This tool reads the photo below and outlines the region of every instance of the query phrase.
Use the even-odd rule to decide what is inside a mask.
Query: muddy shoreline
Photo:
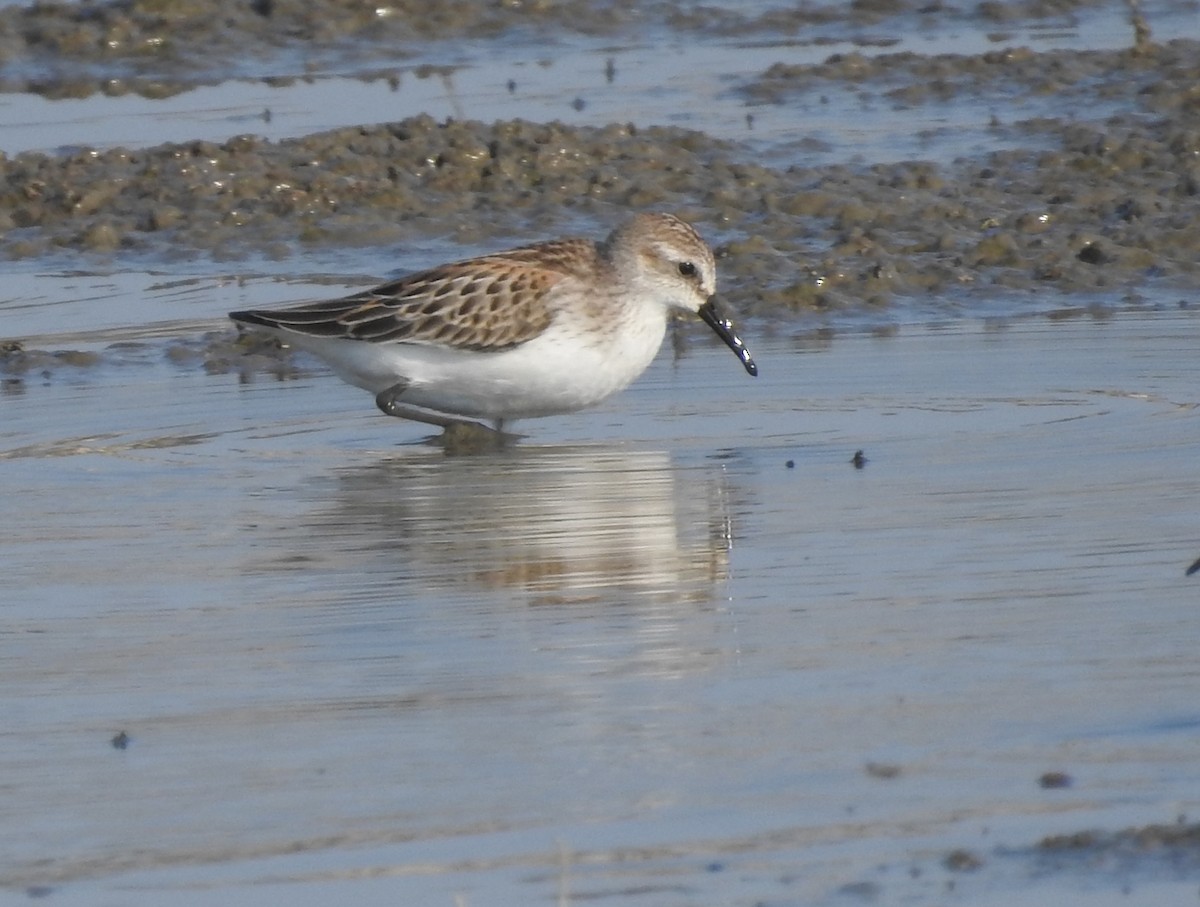
[[[1017,314],[1024,302],[1043,312],[1049,295],[1067,312],[1162,304],[1163,295],[1189,307],[1200,256],[1194,213],[1200,182],[1200,40],[1154,41],[1150,27],[1132,28],[1126,50],[1036,50],[1005,42],[1010,19],[1086,14],[1087,5],[980,5],[971,13],[890,3],[745,14],[616,4],[584,14],[576,4],[521,7],[452,5],[435,21],[403,6],[367,18],[358,4],[252,4],[223,20],[205,4],[133,3],[0,8],[0,77],[29,90],[44,90],[61,76],[115,94],[130,88],[126,78],[168,80],[180,90],[220,77],[214,66],[231,52],[280,62],[283,48],[304,45],[320,55],[352,41],[364,79],[387,78],[370,63],[386,46],[403,56],[405,40],[496,36],[531,27],[620,35],[645,25],[700,37],[727,34],[820,42],[823,27],[857,33],[859,44],[904,18],[973,20],[996,46],[982,54],[835,52],[816,65],[776,64],[730,88],[746,102],[748,126],[764,107],[803,114],[834,89],[868,110],[935,111],[948,104],[994,105],[990,132],[1016,148],[949,160],[807,164],[803,152],[767,153],[751,129],[740,142],[669,126],[567,125],[562,122],[442,120],[426,115],[272,141],[249,133],[228,139],[0,156],[0,256],[12,261],[101,268],[168,268],[200,258],[222,264],[304,261],[336,248],[377,249],[382,280],[397,249],[437,237],[469,254],[571,232],[601,236],[631,210],[670,210],[695,223],[717,250],[721,290],[741,316],[786,321],[799,315],[886,314],[892,309],[942,299],[968,313],[973,303],[1003,295]],[[169,358],[216,371],[295,371],[278,350],[251,349],[230,330],[170,344]],[[105,353],[29,349],[1,331],[0,372],[14,379],[104,363]],[[1047,97],[1072,110],[1071,116],[1039,115]]]
[[[896,297],[986,292],[1133,293],[1145,282],[1186,285],[1195,279],[1200,244],[1192,222],[1200,175],[1200,43],[1180,40],[1141,52],[1053,54],[1062,89],[1097,100],[1121,94],[1131,109],[1099,121],[1037,119],[994,126],[1028,136],[1048,150],[998,151],[980,160],[774,168],[756,162],[747,148],[679,128],[567,127],[553,122],[439,122],[429,117],[344,129],[274,143],[248,134],[220,143],[201,141],[142,149],[82,150],[60,155],[25,153],[0,161],[0,254],[14,260],[73,251],[130,262],[205,254],[219,261],[300,256],[325,246],[393,246],[419,236],[445,236],[470,246],[495,245],[494,236],[529,238],[556,234],[564,212],[602,232],[628,210],[670,209],[695,222],[718,247],[723,285],[749,314],[887,304]],[[959,83],[942,80],[942,91],[968,92],[996,81],[980,67],[1041,92],[1048,66],[1014,51],[986,61],[968,57],[937,59],[938,72],[959,71]],[[776,69],[745,90],[786,105],[789,94],[850,65],[843,59],[816,68]],[[886,75],[930,88],[928,67],[885,61],[855,68],[864,86]]]
[[[647,29],[706,40],[716,35],[818,43],[832,34],[881,45],[899,22],[961,23],[987,31],[995,49],[983,54],[835,53],[816,66],[779,63],[733,87],[750,106],[796,107],[834,85],[862,101],[910,110],[956,101],[998,104],[991,129],[1028,147],[946,162],[913,160],[890,164],[771,165],[758,145],[726,141],[687,129],[504,121],[438,121],[428,115],[271,142],[249,134],[226,140],[0,157],[0,257],[41,260],[75,252],[122,267],[207,256],[217,261],[295,258],[340,245],[389,249],[418,237],[442,236],[463,244],[465,253],[563,233],[565,219],[601,235],[630,210],[667,209],[693,221],[718,249],[722,287],[748,315],[886,307],[898,299],[989,293],[1128,294],[1133,303],[1142,284],[1190,287],[1200,258],[1200,237],[1192,226],[1200,172],[1200,40],[1161,41],[1134,8],[1127,50],[1041,52],[1008,43],[1005,26],[1091,15],[1095,3],[981,4],[967,10],[902,2],[720,12],[676,3],[446,4],[401,3],[377,7],[337,0],[303,5],[266,0],[235,8],[202,0],[181,4],[130,0],[104,5],[45,4],[0,8],[0,77],[10,89],[35,90],[71,77],[119,94],[125,78],[172,80],[182,87],[239,75],[225,60],[271,61],[281,78],[305,76],[285,50],[304,47],[314,67],[329,53],[353,52],[363,78],[380,78],[375,54],[402,57],[421,42],[527,34],[529,30],[627,37]],[[1051,96],[1070,102],[1070,117],[1023,116],[1027,101]]]
[[[434,4],[413,0],[369,5],[351,0],[324,0],[303,3],[292,0],[263,0],[233,5],[212,0],[123,0],[100,4],[47,3],[0,7],[0,86],[6,91],[33,91],[53,97],[81,97],[94,92],[117,94],[131,91],[159,97],[266,67],[286,71],[291,51],[302,50],[310,66],[335,66],[361,72],[365,66],[416,56],[428,41],[511,39],[516,36],[551,37],[566,33],[629,41],[651,31],[703,38],[712,36],[833,43],[851,39],[878,46],[892,41],[886,34],[916,19],[925,27],[955,23],[988,30],[1002,39],[1002,29],[1018,21],[1059,22],[1102,6],[1094,0],[1026,0],[1020,3],[986,2],[962,8],[912,0],[865,0],[849,4],[807,4],[773,8],[756,5],[743,9],[681,3],[671,0],[635,4],[631,0],[481,3],[464,0]]]

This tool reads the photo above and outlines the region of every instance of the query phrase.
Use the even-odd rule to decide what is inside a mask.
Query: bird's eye
[[[681,275],[687,278],[694,278],[697,274],[697,269],[694,263],[687,261],[683,261],[678,264],[678,270]]]

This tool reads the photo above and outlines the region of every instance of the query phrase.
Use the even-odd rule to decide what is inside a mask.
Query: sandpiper
[[[343,380],[372,392],[383,413],[450,428],[466,419],[488,419],[499,433],[508,420],[568,413],[596,403],[623,388],[646,369],[661,346],[671,309],[697,313],[738,356],[749,375],[757,375],[757,365],[715,300],[715,264],[711,250],[691,226],[670,214],[638,214],[599,243],[578,237],[549,241],[440,266],[344,298],[275,310],[230,312],[233,321],[271,332],[286,344],[310,351],[328,363]]]

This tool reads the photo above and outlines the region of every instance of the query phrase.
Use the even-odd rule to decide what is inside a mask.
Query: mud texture
[[[836,54],[813,66],[778,64],[735,88],[752,105],[796,106],[834,88],[901,109],[1004,100],[1007,121],[993,120],[993,131],[1019,148],[956,161],[800,166],[752,146],[677,128],[571,127],[558,123],[445,121],[421,115],[396,123],[347,128],[275,142],[247,134],[224,141],[0,157],[0,258],[77,262],[78,257],[124,267],[155,267],[204,255],[217,262],[304,259],[332,246],[379,248],[379,278],[392,274],[395,250],[439,236],[461,244],[464,255],[571,232],[599,236],[634,210],[669,210],[695,223],[717,249],[721,291],[740,314],[782,318],[796,312],[886,312],[895,301],[961,305],[1002,296],[1019,312],[1023,299],[1043,311],[1050,296],[1071,312],[1117,298],[1136,306],[1145,287],[1178,289],[1180,304],[1191,304],[1200,254],[1195,214],[1200,194],[1200,41],[1155,42],[1143,22],[1124,51],[1042,51],[1007,46],[980,55]],[[1001,26],[1011,17],[1054,16],[1089,4],[982,4],[967,11],[886,1],[748,14],[675,4],[520,3],[368,6],[347,2],[225,4],[132,0],[124,3],[0,7],[0,71],[9,82],[26,77],[44,87],[68,77],[118,90],[125,75],[190,84],[230,77],[220,61],[235,58],[279,66],[283,49],[353,53],[361,68],[378,52],[403,56],[406,44],[431,38],[492,37],[517,28],[627,33],[649,25],[700,35],[812,35],[812,29],[886,23],[899,16],[963,17]],[[285,378],[295,367],[275,349],[248,349],[230,333],[167,351],[172,359],[218,371],[272,371]],[[0,352],[0,372],[16,380],[89,365],[79,354],[19,349]],[[1053,98],[1076,115],[1020,117],[1022,102]]]
[[[42,3],[0,7],[0,86],[7,91],[33,91],[52,97],[82,97],[98,91],[163,96],[234,75],[258,75],[265,69],[278,69],[290,51],[301,50],[309,67],[335,67],[351,71],[410,56],[429,40],[493,39],[511,34],[573,33],[635,39],[656,28],[684,34],[785,38],[820,42],[813,29],[885,26],[889,22],[968,20],[977,24],[1056,18],[1097,5],[1097,0],[1029,0],[1019,3],[986,2],[961,9],[921,0],[857,0],[853,3],[789,4],[777,9],[743,11],[732,5],[623,0],[507,0],[503,2],[403,0],[367,4],[358,0],[257,0],[233,4],[218,0],[120,0],[109,3]]]
[[[1036,147],[941,165],[932,162],[771,168],[744,147],[686,130],[615,125],[583,128],[525,122],[438,122],[428,117],[323,133],[275,143],[247,135],[222,143],[196,142],[136,150],[80,151],[62,156],[28,153],[0,161],[0,255],[20,259],[74,249],[106,256],[192,257],[197,249],[218,259],[285,258],[329,245],[393,247],[415,237],[448,236],[478,250],[508,236],[514,242],[558,235],[569,222],[598,234],[632,210],[669,209],[693,221],[717,245],[722,285],[741,310],[753,313],[886,305],[898,297],[1006,291],[1018,294],[1128,291],[1133,297],[1146,281],[1192,282],[1200,257],[1195,211],[1200,192],[1200,42],[1179,41],[1135,51],[1038,54],[1020,50],[978,58],[908,58],[861,65],[864,80],[909,74],[923,92],[969,91],[1008,80],[1019,90],[1042,92],[1047,78],[1078,96],[1080,105],[1118,100],[1122,111],[1099,121],[1037,119],[995,128],[1025,134]],[[836,75],[849,64],[844,59],[809,68],[775,68],[745,90],[787,103],[788,92]],[[961,86],[938,89],[930,71],[954,73]]]

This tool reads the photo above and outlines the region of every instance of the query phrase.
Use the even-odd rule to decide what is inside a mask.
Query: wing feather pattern
[[[548,292],[566,278],[591,276],[597,264],[596,244],[580,238],[542,243],[422,271],[348,297],[276,310],[256,310],[232,313],[233,320],[314,336],[386,343],[434,344],[466,350],[498,352],[515,347],[536,337],[550,325],[554,312],[547,299]]]

